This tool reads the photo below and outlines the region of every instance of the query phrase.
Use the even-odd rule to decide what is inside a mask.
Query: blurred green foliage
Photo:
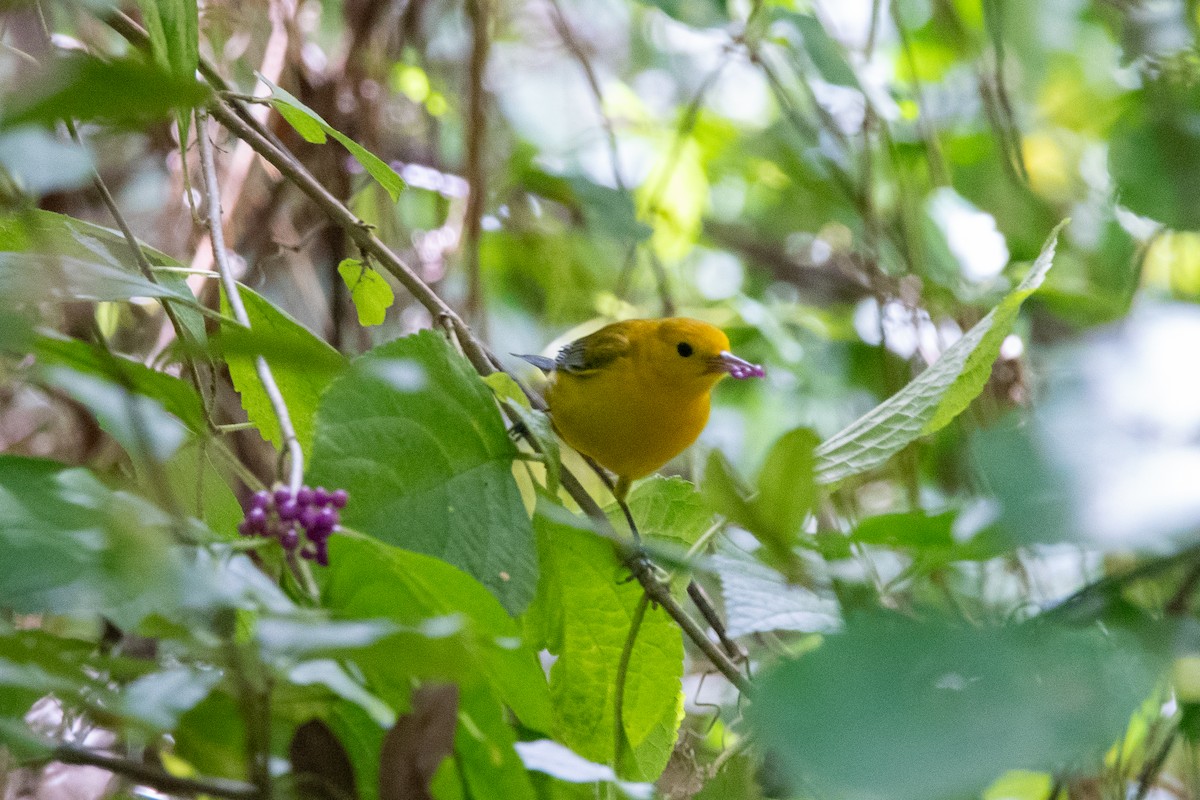
[[[99,759],[152,788],[187,775],[208,795],[378,798],[793,797],[1002,798],[1200,796],[1196,774],[1200,477],[1200,260],[1197,5],[1179,0],[907,0],[805,3],[798,0],[565,0],[276,4],[268,14],[222,1],[139,0],[140,35],[106,3],[13,4],[0,32],[0,782],[14,769]],[[523,390],[543,379],[510,352],[545,354],[610,320],[670,314],[700,317],[725,329],[737,354],[767,366],[766,380],[722,382],[702,441],[629,493],[627,515]],[[287,482],[289,426],[304,457],[304,482],[350,492],[325,568],[284,553],[274,539],[235,534],[252,494]],[[656,575],[675,602],[709,602],[704,625],[723,625],[753,690],[741,694],[631,573]],[[238,325],[212,271],[229,259],[251,326]],[[207,105],[262,128],[244,142],[190,112]],[[219,190],[228,249],[215,260],[202,212]],[[196,137],[218,144],[217,187],[204,182]],[[489,350],[480,349],[428,293],[447,300]],[[580,484],[602,509],[593,520],[565,490]],[[380,241],[405,269],[369,251]]]

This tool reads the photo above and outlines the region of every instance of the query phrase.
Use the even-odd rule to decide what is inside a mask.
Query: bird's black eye
[[[680,356],[684,357],[688,357],[692,355],[694,351],[691,345],[685,342],[682,342],[677,345],[677,351]]]

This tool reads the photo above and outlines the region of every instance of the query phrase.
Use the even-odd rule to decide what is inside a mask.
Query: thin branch
[[[101,753],[70,745],[60,745],[53,750],[52,760],[66,764],[97,767],[128,778],[168,794],[189,796],[208,795],[234,800],[259,800],[262,796],[258,788],[249,783],[217,777],[189,778],[176,776],[156,767],[109,754]]]
[[[243,327],[250,328],[251,324],[226,254],[222,222],[220,192],[217,184],[214,157],[207,129],[207,113],[199,109],[196,115],[197,137],[207,200],[207,210],[213,254],[234,317]],[[258,355],[255,360],[256,371],[279,423],[282,436],[290,456],[289,487],[294,494],[300,490],[303,477],[303,454],[285,401],[265,357]]]
[[[490,45],[489,29],[490,15],[490,0],[464,0],[472,26],[472,46],[468,71],[468,82],[466,148],[466,177],[469,186],[464,223],[464,251],[468,285],[466,304],[466,317],[481,330],[486,330],[486,311],[484,302],[479,251],[483,210],[486,197],[486,171],[483,163],[487,136],[487,116],[484,80]]]

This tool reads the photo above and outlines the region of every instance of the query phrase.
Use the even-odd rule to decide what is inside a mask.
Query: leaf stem
[[[621,755],[626,741],[624,734],[623,719],[623,707],[628,671],[633,649],[642,623],[649,604],[649,596],[643,592],[631,618],[629,630],[625,639],[617,670],[614,691],[614,745],[612,766],[615,774],[619,777]]]

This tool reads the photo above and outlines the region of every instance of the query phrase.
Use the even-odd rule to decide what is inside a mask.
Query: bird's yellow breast
[[[653,473],[693,443],[706,425],[710,411],[710,384],[699,391],[692,387],[686,389],[666,383],[653,370],[641,369],[635,358],[624,358],[602,370],[586,375],[557,372],[546,395],[558,434],[571,446],[622,478],[636,479]]]

